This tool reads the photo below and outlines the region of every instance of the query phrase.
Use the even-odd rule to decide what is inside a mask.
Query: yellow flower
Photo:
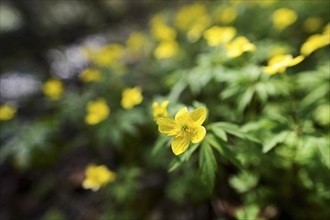
[[[94,125],[100,123],[100,122],[105,120],[109,115],[110,113],[110,109],[106,103],[105,99],[101,98],[97,99],[99,100],[88,102],[87,107],[86,105],[87,114],[85,117],[85,122],[90,125]]]
[[[213,26],[205,31],[203,35],[209,46],[217,46],[221,44],[229,42],[236,34],[236,29],[232,27],[227,27]]]
[[[54,100],[56,100],[60,99],[62,95],[64,90],[63,88],[63,84],[60,80],[56,79],[50,79],[44,83],[42,88],[45,95]]]
[[[119,61],[124,52],[124,49],[122,45],[118,44],[111,44],[102,48],[94,54],[92,55],[91,59],[99,66],[110,66],[115,63]]]
[[[151,32],[155,39],[160,40],[165,40],[170,41],[175,39],[176,37],[176,31],[172,28],[168,26],[165,22],[164,18],[162,14],[157,14],[152,18],[150,22],[151,28]]]
[[[198,19],[206,15],[207,15],[207,11],[205,7],[205,6],[200,3],[196,3],[191,5],[186,5],[180,8],[175,17],[175,25],[181,30],[188,30],[191,26],[191,25],[195,24]]]
[[[288,52],[286,48],[282,46],[273,46],[275,47],[271,48],[270,53],[269,51],[268,57],[274,57],[276,55],[282,54],[286,54]]]
[[[154,53],[155,57],[158,59],[165,59],[173,57],[179,52],[179,47],[176,41],[161,41],[158,46],[155,48]]]
[[[177,28],[181,30],[187,32],[187,37],[190,42],[195,42],[200,39],[201,36],[204,30],[209,26],[211,19],[207,12],[205,6],[199,3],[194,3],[196,4],[188,5],[184,6],[180,8],[176,15],[175,20],[175,24]]]
[[[310,54],[318,49],[327,45],[330,44],[330,38],[329,34],[317,34],[310,36],[302,45],[300,50],[301,54],[306,55],[304,56],[310,55]]]
[[[153,110],[153,116],[155,121],[156,121],[161,118],[169,118],[168,111],[167,112],[167,107],[169,103],[169,101],[167,100],[165,101],[163,101],[160,105],[156,102],[154,102],[152,106]]]
[[[232,22],[236,19],[237,15],[236,8],[234,7],[228,7],[223,10],[223,11],[219,13],[218,18],[219,21],[224,24],[228,24]]]
[[[85,173],[85,178],[82,184],[83,188],[88,189],[95,191],[99,190],[102,186],[104,186],[109,183],[114,181],[116,178],[116,174],[112,171],[108,169],[105,165],[99,165],[99,166],[91,164],[86,168]]]
[[[129,37],[126,42],[127,47],[130,49],[134,51],[141,51],[146,41],[146,37],[143,33],[139,32],[133,32]]]
[[[5,121],[9,120],[13,118],[17,110],[16,111],[16,107],[8,104],[5,104],[0,106],[0,121]]]
[[[329,34],[330,36],[330,23],[329,23],[325,26],[323,34],[326,35],[328,35],[330,38]]]
[[[226,47],[228,54],[227,52],[228,57],[234,58],[235,57],[241,56],[244,52],[252,52],[256,50],[256,46],[250,42],[249,41],[248,39],[242,36],[239,36],[233,41],[227,44]]]
[[[141,88],[139,87],[136,87],[132,88],[128,88],[123,91],[122,96],[121,104],[123,108],[128,109],[130,109],[134,107],[134,106],[139,104],[143,101],[143,97],[141,93]]]
[[[294,23],[297,19],[297,15],[296,12],[290,9],[286,8],[280,8],[275,11],[272,16],[272,20],[274,25],[278,30],[282,30]]]
[[[321,27],[322,23],[322,19],[318,17],[310,17],[306,19],[303,24],[304,30],[309,33],[312,33],[316,31]]]
[[[162,118],[157,121],[159,131],[164,134],[168,136],[174,136],[171,146],[174,154],[177,155],[181,154],[186,151],[191,141],[193,143],[197,143],[201,142],[204,138],[206,134],[206,130],[202,125],[206,118],[206,109],[202,107],[189,113],[187,108],[182,108],[176,115],[174,120],[169,118]]]
[[[305,57],[301,55],[294,58],[289,54],[280,54],[271,58],[268,62],[268,66],[262,68],[264,72],[270,75],[273,75],[277,73],[284,73],[287,68],[298,64],[303,61]]]
[[[87,69],[83,71],[80,75],[80,79],[85,82],[96,82],[101,80],[102,78],[101,72],[95,69]]]

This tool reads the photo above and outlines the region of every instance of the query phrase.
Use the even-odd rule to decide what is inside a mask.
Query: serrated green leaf
[[[227,142],[228,138],[227,140],[227,136],[225,132],[222,128],[218,127],[212,127],[211,129],[215,135],[224,141]]]
[[[204,141],[201,146],[201,147],[199,155],[199,167],[201,174],[202,181],[203,181],[210,193],[213,190],[217,168],[217,163],[214,154],[210,145],[208,142]]]
[[[288,132],[286,131],[282,131],[282,132],[265,141],[265,145],[264,143],[262,152],[265,153],[266,153],[273,149],[277,144],[282,143],[283,143],[288,135]]]
[[[242,96],[238,104],[238,110],[239,112],[243,112],[244,110],[252,100],[255,90],[252,88],[248,88],[250,89],[247,89],[245,93]]]

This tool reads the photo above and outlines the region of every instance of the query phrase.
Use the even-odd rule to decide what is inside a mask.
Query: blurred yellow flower
[[[87,189],[91,189],[92,191],[96,191],[107,184],[113,182],[116,178],[116,174],[112,171],[108,169],[105,165],[95,165],[91,164],[86,168],[85,173],[85,178],[82,184],[83,188]]]
[[[237,15],[237,12],[235,7],[228,7],[226,8],[218,14],[218,21],[222,23],[223,24],[228,24],[232,22],[236,19]]]
[[[324,28],[323,32],[324,30],[323,34],[325,35],[328,35],[330,38],[329,34],[330,36],[330,23],[328,23]]]
[[[155,57],[158,59],[165,59],[173,57],[178,54],[179,50],[179,46],[176,41],[161,41],[158,46],[155,48],[154,53]]]
[[[300,51],[301,53],[302,54],[306,56],[310,54],[318,49],[330,44],[330,38],[329,34],[316,34],[311,36],[302,44]]]
[[[156,121],[161,118],[169,118],[168,111],[167,112],[167,107],[169,103],[169,102],[170,101],[167,100],[163,101],[160,105],[156,102],[153,102],[152,109],[153,107],[153,116],[155,121]]]
[[[318,17],[310,17],[306,19],[303,24],[303,27],[306,32],[311,33],[316,32],[321,27],[322,23],[322,19]]]
[[[296,21],[298,16],[297,16],[296,12],[290,9],[286,8],[279,8],[281,9],[277,9],[272,15],[272,20],[274,25],[278,30],[282,30],[291,25]]]
[[[9,104],[5,104],[0,106],[0,121],[6,121],[12,119],[15,115],[17,110],[15,106]]]
[[[124,52],[124,49],[122,45],[115,43],[116,44],[111,44],[106,46],[102,48],[98,51],[92,55],[91,59],[95,62],[96,65],[104,67],[106,66],[110,66],[115,63],[119,61]]]
[[[177,155],[181,154],[186,151],[191,141],[193,143],[197,143],[201,142],[204,138],[206,134],[206,129],[202,125],[206,118],[207,112],[206,114],[206,109],[202,107],[195,110],[189,113],[186,107],[180,110],[176,115],[174,120],[170,118],[162,118],[157,121],[159,131],[164,134],[168,136],[174,136],[174,138],[171,145],[173,153]]]
[[[239,36],[231,42],[226,45],[227,53],[228,57],[234,58],[235,57],[241,56],[244,52],[252,52],[256,50],[256,46],[253,44],[246,38],[242,36]]]
[[[142,103],[143,99],[143,97],[141,93],[141,88],[139,87],[136,87],[132,88],[128,88],[123,91],[122,95],[121,104],[124,109],[130,109],[134,107],[134,106],[139,104]]]
[[[133,32],[129,37],[126,42],[127,47],[132,50],[135,51],[141,51],[147,39],[145,35],[141,32]]]
[[[42,88],[45,95],[54,100],[56,100],[60,99],[64,91],[63,84],[60,80],[56,79],[49,79],[44,83]]]
[[[206,40],[208,45],[214,47],[212,46],[217,46],[221,44],[229,42],[236,34],[236,29],[233,27],[227,27],[213,26],[205,31],[203,35],[205,40]]]
[[[211,21],[211,19],[207,12],[205,6],[200,3],[194,3],[196,4],[188,5],[184,6],[180,8],[176,15],[175,20],[175,24],[178,29],[187,32],[187,37],[190,42],[195,42],[200,39],[201,36],[203,32],[209,25]]]
[[[294,66],[298,64],[303,61],[305,57],[301,55],[294,58],[289,54],[280,54],[271,58],[268,62],[268,66],[262,68],[264,72],[270,75],[273,75],[277,73],[283,73],[289,67]]]
[[[81,72],[80,76],[79,76],[82,81],[87,82],[96,82],[101,80],[102,79],[102,75],[100,71],[95,69],[85,69],[85,70]]]
[[[103,121],[108,117],[110,113],[110,109],[107,104],[104,98],[100,98],[95,101],[91,101],[87,103],[86,110],[87,110],[87,114],[85,117],[85,122],[90,125],[94,125],[99,123]]]
[[[180,8],[177,13],[175,17],[175,24],[178,29],[183,30],[188,30],[191,26],[192,25],[196,23],[196,20],[200,19],[199,18],[204,16],[207,15],[207,11],[204,5],[200,3],[196,3],[191,5],[186,5]]]
[[[176,30],[167,25],[164,18],[162,14],[157,14],[151,19],[150,23],[151,27],[151,32],[155,39],[159,40],[163,40],[170,41],[175,39],[176,37]]]

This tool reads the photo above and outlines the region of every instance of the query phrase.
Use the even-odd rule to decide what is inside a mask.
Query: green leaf
[[[227,136],[225,132],[222,128],[218,127],[212,127],[211,129],[215,135],[224,141],[227,142],[228,138],[227,140]]]
[[[283,143],[288,135],[288,132],[286,131],[282,131],[282,132],[265,141],[265,144],[263,146],[263,153],[266,153],[273,149],[277,144],[282,143]]]
[[[205,141],[204,141],[201,146],[200,152],[199,155],[199,167],[201,174],[201,178],[204,183],[208,188],[209,192],[212,192],[214,185],[216,172],[217,170],[217,162],[211,147],[209,143]]]
[[[256,204],[253,204],[246,206],[242,209],[239,209],[236,213],[236,218],[239,220],[256,220],[260,219],[258,216],[260,209]]]
[[[251,88],[247,89],[245,93],[242,96],[238,104],[238,110],[239,112],[243,112],[244,110],[248,105],[251,101],[253,97],[255,91],[254,88]]]
[[[175,158],[171,163],[168,172],[172,172],[181,166],[183,162],[184,162],[188,161],[193,153],[197,148],[200,144],[199,142],[198,144],[194,144],[190,147],[182,154],[179,156],[175,157]]]
[[[230,185],[238,192],[240,193],[244,193],[247,192],[256,186],[259,178],[251,173],[244,171],[238,175],[231,177],[229,180]]]
[[[163,136],[159,136],[159,137],[156,142],[151,152],[151,156],[154,156],[162,150],[160,149],[163,149],[165,145],[165,144],[169,139],[167,137]]]

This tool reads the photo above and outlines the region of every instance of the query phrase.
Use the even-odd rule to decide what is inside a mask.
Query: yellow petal
[[[296,57],[290,61],[289,66],[293,66],[298,64],[304,60],[305,56],[301,55]]]
[[[161,103],[161,107],[166,108],[168,106],[169,102],[170,101],[166,100]]]
[[[157,119],[158,129],[159,131],[164,134],[168,136],[172,136],[176,134],[177,132],[177,126],[175,121],[171,119],[166,118],[162,118],[158,120]]]
[[[205,121],[206,117],[206,109],[203,107],[199,107],[201,108],[198,108],[190,113],[190,116],[193,121],[196,125],[203,125],[201,124]]]
[[[196,128],[191,138],[192,143],[197,143],[201,142],[204,138],[206,134],[206,131],[204,127],[203,126],[200,126],[196,127]]]
[[[175,116],[175,121],[186,121],[186,120],[189,116],[188,111],[186,107],[183,108],[177,112],[177,114]]]
[[[185,135],[186,136],[179,136],[174,138],[171,145],[173,153],[176,155],[182,154],[185,150],[186,151],[189,145],[190,140],[189,136]]]

